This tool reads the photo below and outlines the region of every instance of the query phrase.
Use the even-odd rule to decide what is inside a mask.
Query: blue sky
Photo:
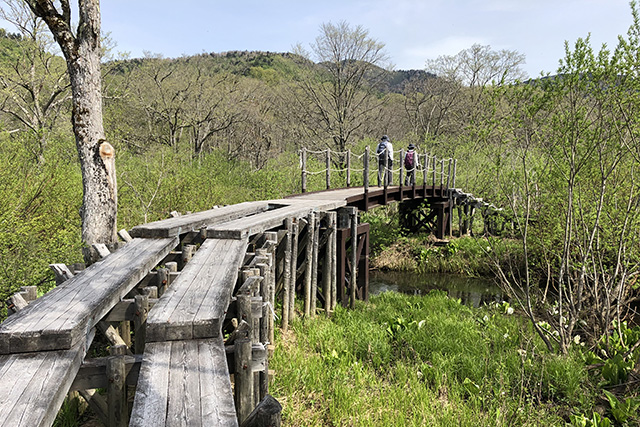
[[[167,57],[234,50],[290,51],[297,42],[306,47],[317,37],[321,23],[345,21],[353,26],[360,25],[369,31],[370,36],[385,44],[387,52],[396,69],[424,69],[426,59],[434,59],[440,55],[453,55],[475,43],[489,45],[494,49],[516,50],[527,55],[525,70],[533,77],[543,71],[553,73],[564,53],[564,41],[574,42],[579,37],[585,37],[591,32],[592,45],[599,48],[603,42],[615,47],[618,34],[625,34],[632,20],[628,0],[314,0],[237,0],[233,1],[209,0],[101,0],[103,31],[108,32],[117,44],[116,51],[130,52],[131,57],[141,57],[145,51]]]

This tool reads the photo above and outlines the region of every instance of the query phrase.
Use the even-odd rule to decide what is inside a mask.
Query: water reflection
[[[388,291],[400,292],[413,295],[420,295],[425,294],[434,289],[446,291],[451,298],[460,299],[463,304],[477,307],[494,302],[501,302],[507,298],[499,288],[491,280],[446,274],[438,275],[431,274],[427,275],[421,275],[411,272],[392,272],[370,271],[370,295]]]

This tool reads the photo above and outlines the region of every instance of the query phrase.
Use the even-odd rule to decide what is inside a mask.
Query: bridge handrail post
[[[399,154],[400,154],[399,158],[400,166],[399,178],[400,196],[400,200],[402,200],[402,190],[403,186],[404,170],[404,149],[401,149]]]
[[[351,149],[347,150],[346,165],[346,170],[347,168],[346,175],[346,187],[350,187],[351,185]]]
[[[452,184],[452,188],[455,188],[456,184],[457,163],[457,159],[454,159],[453,166]]]
[[[330,178],[331,168],[330,169],[331,161],[331,153],[330,149],[326,149],[326,188],[327,190],[331,188],[330,182]]]
[[[427,177],[429,166],[429,154],[425,152],[424,156],[423,169],[423,188],[426,189],[427,181]]]
[[[301,173],[301,192],[304,193],[307,191],[307,181],[306,160],[307,155],[306,150],[306,148],[303,147],[300,152],[300,159],[302,172]]]
[[[436,181],[436,173],[437,173],[436,169],[437,161],[437,157],[435,154],[433,157],[433,181],[432,183],[434,191],[435,191]]]
[[[369,188],[369,156],[370,150],[369,146],[365,146],[365,154],[363,157],[363,170],[364,168],[363,177],[363,181],[364,189],[365,193],[367,193]]]
[[[450,187],[451,178],[452,166],[452,160],[450,157],[448,164],[448,170],[446,184],[446,189],[448,190]]]
[[[443,158],[440,162],[440,182],[440,186],[441,190],[442,190],[444,183],[444,160]]]

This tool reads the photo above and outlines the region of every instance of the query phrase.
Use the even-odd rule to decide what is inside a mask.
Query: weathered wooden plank
[[[216,252],[219,242],[214,240],[206,240],[191,261],[181,273],[173,284],[167,290],[149,313],[147,321],[147,334],[146,338],[148,342],[187,339],[192,339],[193,322],[180,323],[177,318],[179,314],[180,306],[190,302],[189,295],[191,285],[197,280],[201,270],[208,264],[210,255]]]
[[[197,364],[198,358],[198,341],[190,340],[188,341],[176,341],[171,344],[171,363],[169,372],[169,376],[167,416],[166,426],[198,426],[202,425],[200,406],[201,403],[199,385],[199,370]]]
[[[206,228],[206,236],[210,238],[243,239],[249,236],[265,232],[266,231],[283,225],[286,218],[293,217],[303,217],[315,210],[315,203],[303,202],[305,203],[295,203],[282,207],[248,217],[246,217]]]
[[[165,342],[149,343],[145,347],[145,351],[141,365],[129,427],[145,427],[150,426],[159,427],[165,425],[167,412],[169,378],[171,359],[171,343]]]
[[[76,375],[84,357],[84,346],[79,346],[69,350],[53,351],[37,353],[24,353],[0,356],[0,425],[13,427],[20,426],[30,427],[35,426],[50,426],[53,422]]]
[[[15,315],[9,317],[0,327],[0,354],[35,351],[68,349],[85,340],[89,331],[122,298],[177,244],[178,238],[167,239],[135,239],[103,260],[92,265],[80,274],[73,277],[34,302]]]
[[[202,421],[204,426],[237,426],[237,419],[224,347],[221,338],[215,340],[199,341],[199,364],[200,377]]]
[[[237,272],[242,262],[247,245],[247,240],[228,240],[207,239],[171,286],[167,290],[150,312],[147,321],[147,342],[217,337],[220,333],[221,323],[224,319],[225,315],[237,277]]]
[[[234,205],[222,207],[154,222],[133,227],[130,231],[131,236],[136,237],[170,237],[189,232],[198,230],[213,225],[237,219],[246,216],[265,211],[269,209],[269,202],[265,201],[257,202],[246,202]]]
[[[145,352],[130,422],[130,427],[145,426],[237,426],[236,416],[230,380],[222,338],[213,339],[149,343]]]

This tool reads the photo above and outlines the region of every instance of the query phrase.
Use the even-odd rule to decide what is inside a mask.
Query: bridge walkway
[[[199,247],[182,270],[168,275],[174,281],[158,299],[148,299],[152,306],[146,319],[146,330],[137,330],[134,339],[146,341],[143,359],[130,358],[120,374],[126,383],[138,384],[130,425],[237,425],[237,418],[244,419],[249,415],[245,404],[239,413],[237,382],[235,408],[230,395],[232,388],[229,378],[234,371],[234,348],[223,341],[222,327],[233,318],[242,321],[249,318],[249,332],[237,337],[236,344],[246,345],[244,339],[249,338],[250,376],[268,376],[265,349],[269,342],[266,318],[272,318],[276,286],[285,294],[292,292],[285,307],[291,306],[298,286],[304,281],[305,294],[313,296],[312,312],[321,289],[306,290],[307,283],[322,276],[326,308],[330,309],[329,275],[335,276],[335,268],[328,259],[336,257],[334,236],[336,224],[320,223],[321,213],[352,207],[364,210],[393,201],[416,199],[450,200],[451,192],[441,186],[365,188],[357,187],[302,194],[282,199],[242,203],[137,226],[129,232],[134,238],[119,249],[71,278],[11,316],[0,327],[0,426],[50,426],[67,393],[82,386],[88,389],[101,387],[112,380],[103,364],[86,357],[97,329],[104,321],[110,326],[123,322],[142,322],[138,301],[152,281],[160,277],[160,268],[184,252],[189,239]],[[264,379],[249,388],[251,396],[264,396]],[[327,255],[318,262],[318,247],[325,247]],[[109,418],[109,423],[123,425],[122,417]],[[251,397],[251,409],[260,400]],[[355,254],[350,267],[355,275]],[[292,234],[292,220],[299,232]],[[102,366],[100,374],[94,373],[97,365]]]

